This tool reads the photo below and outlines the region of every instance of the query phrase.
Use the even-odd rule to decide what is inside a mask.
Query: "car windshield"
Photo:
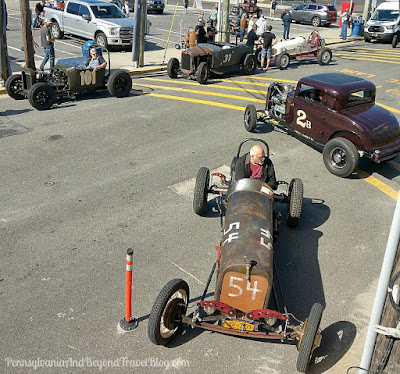
[[[96,18],[124,18],[126,17],[120,9],[114,5],[102,5],[98,6],[91,6],[91,8]]]
[[[361,104],[366,103],[371,101],[372,97],[372,91],[370,90],[363,90],[359,91],[356,91],[351,93],[348,99],[348,107],[350,107]]]
[[[383,10],[376,10],[373,14],[371,18],[371,20],[380,21],[396,21],[399,15],[399,11],[397,10],[385,10],[381,9]]]

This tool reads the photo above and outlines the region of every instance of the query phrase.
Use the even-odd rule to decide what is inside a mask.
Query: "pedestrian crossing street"
[[[247,105],[253,103],[258,110],[264,108],[266,93],[269,85],[275,81],[285,82],[295,85],[296,81],[256,75],[248,76],[214,77],[205,85],[201,85],[196,81],[183,78],[171,79],[164,73],[134,77],[132,94],[141,95],[147,95],[163,99],[198,104],[210,107],[216,107],[226,110],[236,110],[241,118]],[[362,179],[391,198],[397,200],[400,187],[400,157],[379,165],[368,162],[362,162],[355,177]],[[399,116],[400,110],[377,103]]]

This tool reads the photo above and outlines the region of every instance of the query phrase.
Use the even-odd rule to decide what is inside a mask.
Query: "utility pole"
[[[144,0],[135,0],[134,10],[134,25],[133,30],[132,53],[132,66],[136,68],[139,67],[140,44],[141,17],[142,15],[142,5]]]
[[[222,21],[222,25],[221,30],[223,36],[221,40],[226,42],[230,42],[229,25],[229,17],[230,1],[228,0],[224,0],[223,3]]]
[[[139,66],[142,67],[144,66],[144,60],[145,40],[145,34],[147,18],[147,4],[145,0],[142,0],[142,6],[141,23],[140,32],[139,53]]]
[[[6,8],[4,0],[0,0],[0,58],[0,80],[5,82],[10,75],[12,74],[9,62],[7,50],[6,29],[7,19]]]
[[[32,19],[31,13],[29,5],[29,0],[19,0],[21,15],[21,21],[23,42],[24,46],[25,60],[26,62],[25,67],[30,68],[35,70],[34,56],[33,39],[31,27]]]

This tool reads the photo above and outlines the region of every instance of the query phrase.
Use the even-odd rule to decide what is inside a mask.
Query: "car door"
[[[304,10],[307,6],[307,4],[302,4],[296,7],[291,11],[292,19],[297,22],[301,22],[304,15]]]
[[[67,6],[66,12],[63,13],[63,17],[64,31],[67,33],[77,34],[76,24],[77,20],[82,17],[78,16],[80,4],[69,1],[67,5]]]
[[[94,33],[92,29],[93,27],[90,20],[88,20],[92,18],[89,8],[85,5],[81,4],[79,10],[78,14],[80,18],[81,19],[78,19],[76,23],[80,28],[83,37],[90,39],[93,37]]]
[[[291,128],[298,134],[302,134],[305,139],[312,140],[321,141],[321,135],[324,129],[327,111],[323,91],[307,85],[302,84],[299,88],[294,97],[288,101],[286,109],[286,121]]]

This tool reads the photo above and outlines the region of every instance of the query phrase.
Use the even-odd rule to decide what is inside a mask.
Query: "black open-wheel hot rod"
[[[306,372],[313,352],[320,344],[322,338],[319,327],[323,311],[322,305],[317,303],[312,306],[309,316],[302,322],[289,313],[284,303],[278,275],[274,260],[274,245],[278,232],[278,227],[282,214],[274,210],[274,202],[287,204],[288,210],[287,224],[292,227],[297,226],[301,214],[303,199],[303,185],[301,179],[292,179],[291,183],[279,182],[287,187],[285,192],[277,194],[263,181],[249,178],[235,180],[235,167],[243,144],[248,141],[256,141],[264,144],[266,157],[269,157],[269,146],[260,139],[251,138],[241,142],[236,156],[232,160],[230,182],[222,173],[212,173],[205,167],[199,169],[195,185],[193,207],[196,214],[205,215],[206,211],[208,194],[216,195],[217,206],[220,214],[223,235],[218,250],[217,259],[213,266],[200,301],[196,302],[196,310],[191,314],[186,316],[189,300],[189,286],[183,279],[173,279],[162,289],[153,306],[149,319],[148,332],[150,340],[156,345],[165,345],[177,335],[182,324],[231,335],[260,339],[269,339],[296,344],[298,350],[297,371]],[[214,272],[217,277],[214,299],[205,300]]]

